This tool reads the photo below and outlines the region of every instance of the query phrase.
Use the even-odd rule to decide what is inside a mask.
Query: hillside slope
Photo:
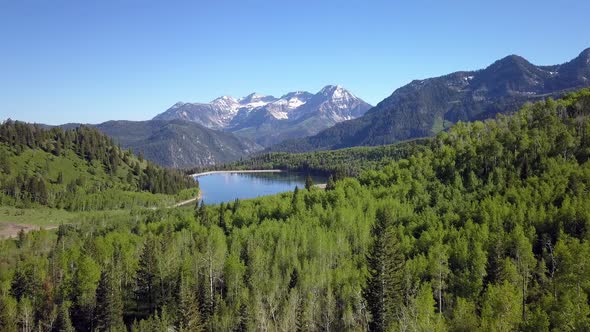
[[[230,133],[212,130],[190,121],[176,120],[167,121],[161,120],[151,120],[149,121],[109,121],[95,126],[100,131],[111,137],[125,148],[129,148],[138,153],[142,153],[145,158],[166,167],[182,168],[205,165],[209,165],[236,160],[260,149],[258,145],[245,139],[236,137]]]
[[[117,147],[112,140],[94,128],[83,126],[64,131],[60,128],[44,129],[39,126],[20,122],[6,121],[0,125],[0,205],[7,205],[25,207],[40,205],[55,208],[64,208],[70,210],[96,210],[138,206],[161,206],[175,201],[174,196],[186,189],[194,188],[196,184],[193,179],[173,170],[164,169]]]

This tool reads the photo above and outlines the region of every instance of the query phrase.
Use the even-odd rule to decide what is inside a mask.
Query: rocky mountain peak
[[[590,64],[590,48],[588,48],[583,51],[582,51],[578,57],[579,58],[586,60],[586,63],[589,64]]]
[[[241,104],[249,104],[259,102],[265,102],[267,103],[276,100],[276,98],[272,96],[259,94],[259,93],[254,92],[244,97],[239,99],[238,102]]]
[[[234,98],[230,96],[222,96],[220,97],[219,97],[210,102],[211,103],[228,102],[236,102],[238,101]]]
[[[332,94],[338,91],[346,90],[341,87],[343,86],[337,85],[327,85],[321,89],[318,93],[327,95],[328,94]]]
[[[184,104],[185,106],[185,103],[181,101],[178,102],[174,104],[174,105],[169,108],[171,109],[175,109],[183,106]]]
[[[496,61],[486,68],[484,71],[501,70],[507,70],[519,68],[534,67],[529,61],[522,57],[517,55],[510,55]]]

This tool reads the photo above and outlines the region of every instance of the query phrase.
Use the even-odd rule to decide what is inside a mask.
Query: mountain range
[[[491,118],[497,114],[515,111],[525,103],[551,97],[558,97],[569,91],[590,86],[590,47],[571,61],[560,65],[538,66],[517,55],[511,55],[497,61],[484,69],[473,71],[460,71],[439,77],[416,80],[398,89],[360,118],[344,121],[313,136],[300,139],[288,140],[271,147],[270,150],[296,152],[335,149],[355,146],[388,144],[420,137],[432,136],[459,121],[471,121]]]
[[[270,96],[253,93],[245,97],[237,99],[229,96],[223,96],[215,99],[209,103],[190,103],[178,102],[164,112],[156,116],[153,120],[183,120],[195,122],[211,129],[222,130],[234,133],[239,136],[253,140],[260,145],[267,146],[286,139],[299,138],[315,134],[340,122],[357,118],[365,113],[372,106],[340,86],[328,85],[315,94],[304,91],[290,92],[278,98]]]
[[[416,80],[396,90],[388,97],[373,107],[340,86],[328,85],[315,94],[303,91],[291,92],[278,98],[254,93],[238,99],[228,96],[222,96],[208,103],[177,103],[149,121],[110,121],[94,126],[117,141],[122,146],[144,154],[145,158],[164,166],[182,168],[217,164],[240,159],[260,150],[298,152],[387,144],[433,135],[460,121],[471,121],[492,118],[497,114],[513,112],[525,103],[551,97],[556,98],[569,91],[590,86],[590,47],[570,61],[559,65],[538,66],[517,55],[510,55],[495,62],[483,69],[472,71],[461,71],[438,77]]]
[[[151,120],[143,121],[112,121],[91,125],[112,138],[124,148],[130,148],[137,153],[141,152],[145,158],[166,167],[183,168],[218,164],[239,159],[261,150],[266,146],[288,138],[298,138],[314,134],[339,122],[361,116],[371,106],[341,87],[329,85],[315,94],[302,91],[288,93],[279,98],[254,93],[239,99],[227,96],[217,98],[209,103],[177,103]],[[63,124],[62,128],[73,128],[81,124]]]

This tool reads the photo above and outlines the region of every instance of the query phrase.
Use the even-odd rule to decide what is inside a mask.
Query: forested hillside
[[[83,126],[68,130],[53,128],[48,130],[35,125],[7,120],[0,125],[0,205],[27,207],[38,205],[71,210],[86,210],[109,209],[136,206],[160,206],[174,200],[174,196],[185,190],[197,187],[194,180],[177,171],[162,168],[135,156],[130,150],[124,151],[114,144],[112,140],[95,129]],[[194,188],[190,192],[195,193]]]
[[[483,122],[460,123],[425,143],[424,149],[379,169],[365,172],[357,179],[346,178],[325,191],[312,188],[258,199],[190,209],[136,210],[127,218],[59,228],[58,233],[34,232],[0,244],[0,330],[117,331],[129,328],[135,331],[223,331],[240,330],[263,331],[540,331],[582,331],[590,329],[590,161],[590,89],[560,99],[526,105],[517,114]]]
[[[307,173],[320,173],[328,175],[333,175],[338,178],[347,177],[357,177],[361,172],[371,169],[378,169],[388,164],[393,160],[407,158],[424,150],[429,139],[419,139],[397,144],[374,147],[357,147],[345,149],[299,153],[273,152],[259,153],[249,158],[229,163],[200,168],[193,168],[186,171],[189,175],[205,171],[218,170],[263,169],[273,169],[290,170]]]

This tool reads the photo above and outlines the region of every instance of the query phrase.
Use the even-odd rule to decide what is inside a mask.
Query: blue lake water
[[[254,198],[256,197],[275,194],[288,191],[293,191],[295,187],[304,188],[305,181],[307,174],[290,172],[267,172],[263,173],[223,173],[206,175],[197,177],[202,194],[202,198],[206,204],[215,204],[225,202],[233,201],[237,198],[242,199]],[[315,184],[324,183],[327,181],[325,177],[317,176],[311,176]]]

